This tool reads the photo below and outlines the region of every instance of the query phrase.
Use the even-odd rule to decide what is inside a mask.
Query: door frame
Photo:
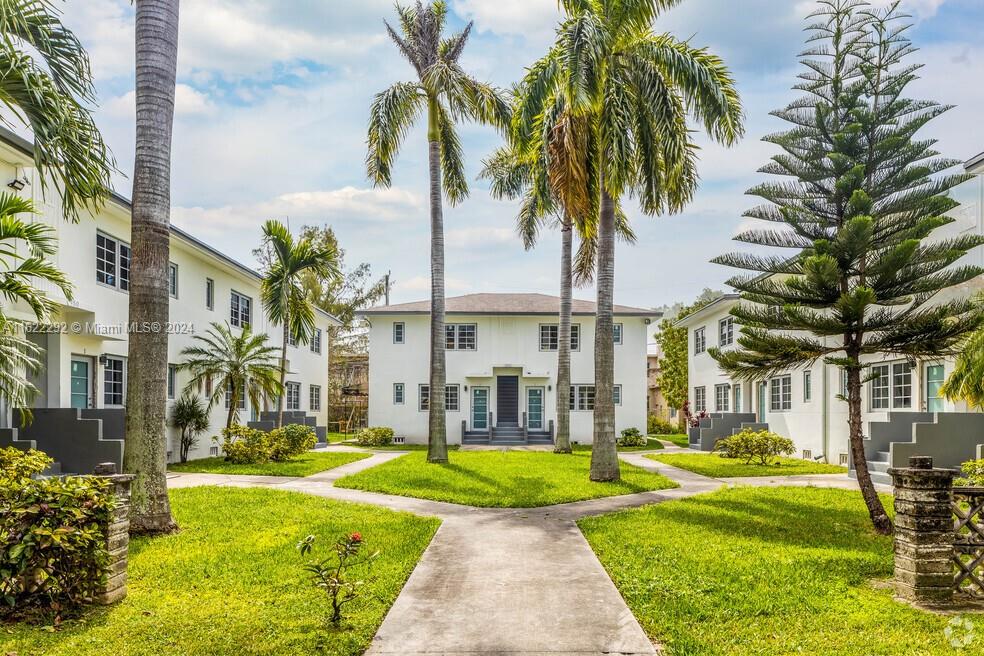
[[[91,356],[74,354],[71,354],[70,358],[69,375],[69,407],[72,408],[76,407],[72,404],[74,393],[72,387],[72,382],[74,378],[72,374],[72,364],[77,361],[86,363],[87,367],[87,406],[83,409],[91,409],[96,407],[95,401],[96,375],[95,359]]]
[[[527,429],[544,431],[546,406],[546,390],[544,386],[538,385],[526,386],[524,394],[525,400],[525,410],[527,414]],[[540,390],[540,422],[538,426],[534,427],[530,422],[530,398],[529,394],[531,390]]]
[[[489,419],[488,415],[491,404],[491,394],[489,386],[472,386],[470,398],[470,417],[471,429],[477,431],[489,431]],[[486,397],[485,401],[486,407],[482,419],[483,427],[476,426],[475,421],[476,416],[475,411],[475,393],[480,390],[484,390]]]
[[[502,421],[502,400],[500,394],[500,380],[507,378],[515,379],[516,392],[515,421],[515,425],[519,427],[520,421],[520,396],[521,392],[520,377],[518,374],[497,374],[495,378],[496,394],[496,426],[505,426]],[[510,422],[509,426],[513,426]]]
[[[946,370],[943,362],[927,362],[923,364],[921,373],[922,375],[922,397],[921,401],[925,408],[925,412],[932,412],[929,408],[929,383],[928,370],[932,367],[939,367],[943,369],[943,376],[940,382],[946,382]],[[943,397],[935,397],[942,400],[943,400]]]
[[[761,381],[757,384],[758,394],[758,399],[757,418],[759,423],[766,423],[766,417],[769,387],[768,389],[768,382]]]

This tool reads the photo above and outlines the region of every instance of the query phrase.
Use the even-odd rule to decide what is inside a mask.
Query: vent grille
[[[839,464],[844,467],[848,466],[849,462],[849,453],[839,453]]]
[[[812,460],[813,456],[812,454],[812,450],[803,450],[802,454],[802,458],[805,460]]]
[[[212,446],[209,451],[209,455],[213,457],[218,456],[219,454],[219,448],[216,446]]]
[[[393,443],[396,444],[405,444],[405,437],[399,436],[397,436],[393,438]]]

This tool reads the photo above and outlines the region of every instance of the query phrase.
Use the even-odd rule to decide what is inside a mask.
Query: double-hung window
[[[812,401],[812,371],[805,371],[803,375],[803,399],[806,404]]]
[[[230,325],[237,327],[248,327],[251,323],[251,298],[234,291],[231,292],[230,313]]]
[[[210,278],[206,278],[205,285],[205,302],[207,310],[214,310],[214,300],[215,284],[214,280]]]
[[[405,344],[405,322],[393,322],[393,344]]]
[[[886,364],[884,365],[876,365],[871,368],[870,381],[870,406],[872,410],[886,410],[890,408],[890,365]]]
[[[393,383],[393,405],[403,405],[405,402],[405,387],[404,383]]]
[[[316,412],[321,410],[321,389],[320,385],[309,385],[309,410]]]
[[[176,298],[178,297],[178,265],[172,262],[168,266],[168,277],[169,293],[171,297]]]
[[[719,346],[723,347],[728,346],[734,343],[734,324],[733,317],[728,317],[719,321]]]
[[[293,347],[297,347],[298,342],[297,338],[293,333],[289,332],[288,335],[287,341],[289,346]]]
[[[616,345],[621,345],[623,342],[623,323],[614,323],[613,326],[613,343]]]
[[[322,350],[322,330],[317,328],[313,332],[310,343],[310,351],[317,354],[321,354]]]
[[[559,347],[559,326],[556,324],[541,324],[539,327],[540,351],[557,351]],[[579,350],[579,324],[571,324],[570,347],[571,351],[575,351]]]
[[[167,375],[167,395],[168,399],[176,399],[177,379],[177,365],[172,364],[168,364]]]
[[[129,245],[102,233],[96,233],[96,279],[98,283],[119,289],[127,292],[129,288],[129,274],[131,253]]]
[[[701,327],[694,331],[694,352],[696,356],[706,351],[706,341],[705,328]]]
[[[715,412],[730,412],[730,397],[731,385],[727,383],[723,384],[719,384],[715,386]]]
[[[458,411],[460,406],[459,386],[456,384],[450,384],[445,386],[445,410],[450,411]],[[429,408],[429,385],[422,385],[419,385],[419,403],[418,407],[419,411],[427,411]],[[401,388],[400,392],[402,395],[402,384],[398,384]],[[396,393],[396,386],[394,389],[394,396]]]
[[[912,405],[912,370],[909,362],[899,362],[875,365],[871,367],[869,392],[871,410],[910,409]]]
[[[619,383],[613,386],[613,401],[614,405],[619,406],[622,404],[622,387]]]
[[[446,332],[446,350],[469,350],[474,351],[477,347],[477,324],[448,324],[445,326]]]
[[[286,410],[291,411],[296,411],[300,410],[300,393],[301,385],[297,382],[287,382],[285,386],[286,388]]]
[[[790,374],[773,378],[770,382],[770,410],[775,412],[791,410],[792,398],[792,378]]]
[[[593,411],[594,407],[595,393],[595,389],[594,385],[571,385],[570,392],[570,409],[580,411]]]
[[[912,378],[911,365],[907,362],[899,362],[892,365],[892,400],[894,409],[902,409],[911,408],[912,404]]]
[[[700,412],[706,412],[706,389],[704,386],[694,387],[694,411],[699,413]]]
[[[247,404],[246,394],[244,390],[240,389],[239,392],[239,396],[237,405],[239,410],[246,410]],[[225,408],[229,410],[232,400],[232,385],[231,382],[226,386],[225,401]]]
[[[103,370],[104,382],[103,386],[104,390],[104,405],[109,406],[122,406],[125,402],[125,359],[117,357],[107,357]]]

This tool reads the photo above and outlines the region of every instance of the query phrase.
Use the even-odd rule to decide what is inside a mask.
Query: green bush
[[[267,434],[270,460],[278,462],[288,461],[302,454],[316,446],[317,440],[314,428],[305,425],[293,424],[288,424]]]
[[[235,464],[257,464],[266,462],[270,459],[271,453],[270,441],[265,433],[259,430],[240,425],[234,425],[222,430],[223,440],[222,449],[227,460]]]
[[[368,427],[360,431],[356,438],[356,442],[359,446],[368,447],[375,447],[386,446],[392,444],[394,433],[393,428],[383,427]]]
[[[621,436],[617,441],[617,446],[628,447],[633,447],[646,446],[648,442],[646,436],[642,435],[641,431],[636,428],[628,428],[621,431]]]
[[[970,486],[977,486],[984,487],[984,459],[980,459],[964,462],[961,467],[963,477],[954,482],[959,485]]]
[[[653,435],[672,435],[681,433],[679,425],[677,423],[663,419],[655,415],[651,414],[648,418],[648,434]]]
[[[51,459],[39,451],[22,452],[14,448],[0,449],[0,603],[0,618],[40,611],[47,616],[44,621],[58,620],[91,600],[100,585],[106,581],[108,560],[105,531],[114,503],[105,480],[95,477],[33,478],[51,464]]]
[[[780,456],[792,454],[795,450],[795,446],[792,440],[781,436],[767,430],[756,431],[745,429],[739,433],[732,436],[718,440],[713,449],[725,457],[744,460],[746,464],[750,464],[753,460],[762,465],[769,465],[773,459]]]

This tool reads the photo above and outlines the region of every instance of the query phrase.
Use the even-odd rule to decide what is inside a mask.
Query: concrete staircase
[[[756,413],[713,413],[700,420],[699,426],[688,429],[690,449],[711,452],[718,440],[733,435],[746,429],[759,430],[768,430],[768,424],[758,423]]]
[[[327,442],[327,426],[317,426],[317,418],[309,415],[303,411],[287,411],[285,410],[283,414],[283,425],[293,424],[309,426],[314,429],[319,444],[323,444]],[[272,431],[276,427],[277,419],[277,411],[262,411],[257,421],[251,421],[247,422],[247,427],[267,432]]]
[[[13,411],[13,423],[20,428],[0,429],[0,447],[11,446],[21,449],[34,448],[48,454],[55,462],[45,474],[90,474],[98,463],[112,462],[121,469],[124,443],[122,438],[123,422],[123,410],[85,410],[69,408],[40,408],[32,410],[33,420],[28,424],[22,424],[20,411]]]

